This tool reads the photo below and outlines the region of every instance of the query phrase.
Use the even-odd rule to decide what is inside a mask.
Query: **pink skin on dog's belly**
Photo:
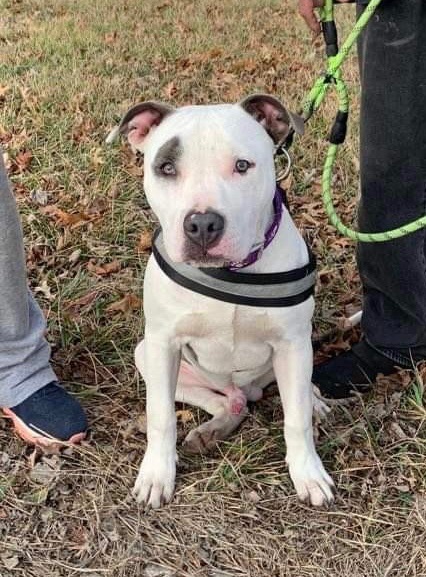
[[[223,389],[221,392],[227,396],[229,400],[231,408],[231,413],[235,415],[239,415],[245,408],[247,403],[247,399],[245,395],[241,389],[235,385],[231,384]]]
[[[225,395],[228,399],[230,405],[231,413],[238,416],[245,408],[247,403],[247,399],[245,394],[237,385],[231,384],[222,389],[217,391],[220,394]],[[190,386],[205,386],[214,390],[215,390],[211,383],[201,375],[194,371],[193,367],[188,362],[182,361],[180,368],[180,376],[184,379],[186,384]]]

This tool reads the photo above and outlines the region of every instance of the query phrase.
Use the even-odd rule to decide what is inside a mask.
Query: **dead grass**
[[[81,449],[32,462],[29,450],[11,435],[7,422],[0,421],[0,575],[34,577],[76,576],[279,577],[289,576],[390,577],[426,575],[424,540],[426,524],[425,406],[422,372],[413,381],[407,374],[383,381],[374,396],[335,407],[331,416],[318,430],[318,448],[340,491],[333,510],[315,511],[297,502],[285,468],[281,407],[275,391],[257,405],[239,433],[208,457],[180,458],[176,500],[160,512],[143,513],[128,495],[144,450],[143,388],[134,370],[132,352],[144,326],[139,301],[146,255],[139,236],[153,229],[153,219],[142,193],[139,169],[126,147],[105,148],[103,138],[128,105],[147,98],[164,99],[178,104],[236,100],[259,89],[283,96],[295,110],[322,66],[322,45],[315,47],[294,12],[295,2],[257,0],[214,2],[171,1],[3,0],[0,22],[0,139],[7,153],[25,229],[30,283],[49,318],[49,330],[57,373],[82,400],[92,421],[92,442]],[[353,244],[335,236],[322,214],[318,184],[324,148],[322,141],[334,109],[332,99],[309,124],[309,132],[294,145],[295,168],[289,194],[297,221],[311,239],[320,262],[316,325],[321,330],[335,326],[344,315],[360,305]],[[357,186],[356,121],[336,175],[340,213],[353,219]],[[345,70],[355,95],[358,91],[355,60]],[[179,422],[180,440],[195,423]],[[206,417],[192,410],[195,422]],[[342,338],[333,347],[346,346]]]

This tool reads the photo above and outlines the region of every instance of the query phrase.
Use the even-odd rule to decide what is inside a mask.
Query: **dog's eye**
[[[160,167],[160,171],[166,176],[175,176],[177,173],[175,165],[171,162],[164,162]]]
[[[254,164],[244,159],[238,159],[235,164],[235,172],[242,174],[246,173],[250,167],[251,168]]]

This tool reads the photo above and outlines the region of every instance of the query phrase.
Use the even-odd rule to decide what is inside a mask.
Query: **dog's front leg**
[[[294,341],[281,343],[274,352],[273,365],[284,409],[284,432],[287,451],[286,460],[289,467],[289,472],[299,497],[303,501],[310,501],[312,505],[319,506],[330,503],[333,499],[333,481],[325,470],[314,445],[312,422],[312,386],[311,382],[312,366],[312,348],[309,334],[305,337],[300,337]]]
[[[180,351],[169,343],[146,334],[145,339],[136,349],[135,354],[136,365],[144,378],[146,387],[147,439],[147,449],[140,468],[133,492],[137,501],[152,507],[157,508],[171,500],[174,490],[176,466],[176,434],[175,393],[180,360]]]

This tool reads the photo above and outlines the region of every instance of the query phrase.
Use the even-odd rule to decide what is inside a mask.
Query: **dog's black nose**
[[[210,210],[204,213],[198,212],[192,212],[188,213],[184,220],[183,224],[184,232],[188,239],[205,249],[219,240],[223,236],[225,225],[225,220],[219,213]]]

